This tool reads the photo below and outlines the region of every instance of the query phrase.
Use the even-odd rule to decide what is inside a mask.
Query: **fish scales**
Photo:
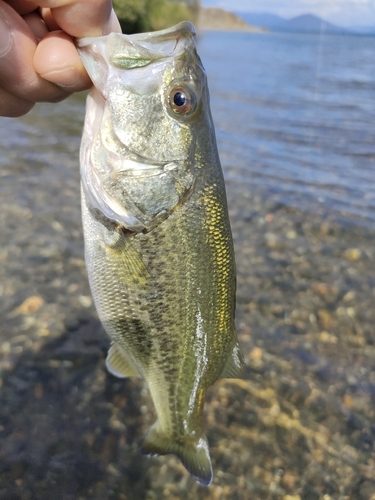
[[[89,96],[81,150],[82,204],[86,263],[92,292],[99,316],[112,341],[107,360],[107,368],[117,376],[142,376],[148,384],[158,418],[143,442],[143,452],[153,454],[174,453],[201,484],[209,484],[213,477],[207,442],[201,425],[206,389],[221,377],[241,377],[244,373],[244,364],[234,329],[235,291],[235,264],[224,184],[209,107],[209,99],[204,70],[194,45],[194,27],[189,23],[182,23],[168,30],[131,36],[119,35],[78,40],[79,53],[95,85]]]

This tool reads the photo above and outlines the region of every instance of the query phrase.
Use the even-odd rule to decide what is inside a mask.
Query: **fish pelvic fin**
[[[237,340],[232,351],[228,357],[225,364],[222,372],[220,378],[238,378],[243,379],[247,378],[248,371],[241,351]]]
[[[134,365],[130,357],[126,352],[117,342],[113,342],[108,352],[106,360],[106,366],[109,372],[113,375],[120,378],[131,377],[140,377],[140,374],[137,369]]]
[[[202,485],[207,486],[212,482],[213,474],[207,439],[204,435],[197,440],[192,440],[190,436],[186,436],[185,440],[179,441],[174,438],[163,433],[159,429],[157,421],[150,429],[142,445],[142,452],[151,455],[158,455],[173,454],[177,456],[190,474],[194,477],[196,481]]]

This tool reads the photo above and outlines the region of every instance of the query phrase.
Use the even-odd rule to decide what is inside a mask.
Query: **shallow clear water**
[[[208,74],[212,101],[212,110],[216,126],[222,161],[228,181],[240,186],[255,186],[279,195],[281,201],[312,212],[323,211],[352,222],[373,225],[375,221],[375,71],[374,59],[375,37],[282,34],[220,33],[204,33],[199,39],[199,50]]]

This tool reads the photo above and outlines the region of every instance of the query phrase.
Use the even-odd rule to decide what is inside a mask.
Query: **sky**
[[[280,15],[285,18],[290,18],[302,14],[311,13],[319,16],[335,24],[348,27],[353,26],[375,26],[375,0],[202,0],[201,2],[204,7],[220,7],[230,11],[241,12],[266,12]]]

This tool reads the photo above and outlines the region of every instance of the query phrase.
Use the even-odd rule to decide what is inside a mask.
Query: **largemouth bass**
[[[129,36],[118,34],[97,38],[85,38],[78,41],[80,55],[94,85],[88,97],[81,152],[82,205],[86,263],[92,292],[99,316],[112,341],[106,363],[110,372],[118,377],[141,376],[147,381],[158,418],[144,440],[143,451],[148,454],[175,454],[197,481],[208,486],[212,479],[212,470],[207,441],[202,428],[202,418],[206,389],[220,377],[243,377],[244,363],[234,329],[235,289],[235,265],[224,183],[209,106],[209,97],[204,69],[195,48],[193,24],[185,22],[166,30]]]

